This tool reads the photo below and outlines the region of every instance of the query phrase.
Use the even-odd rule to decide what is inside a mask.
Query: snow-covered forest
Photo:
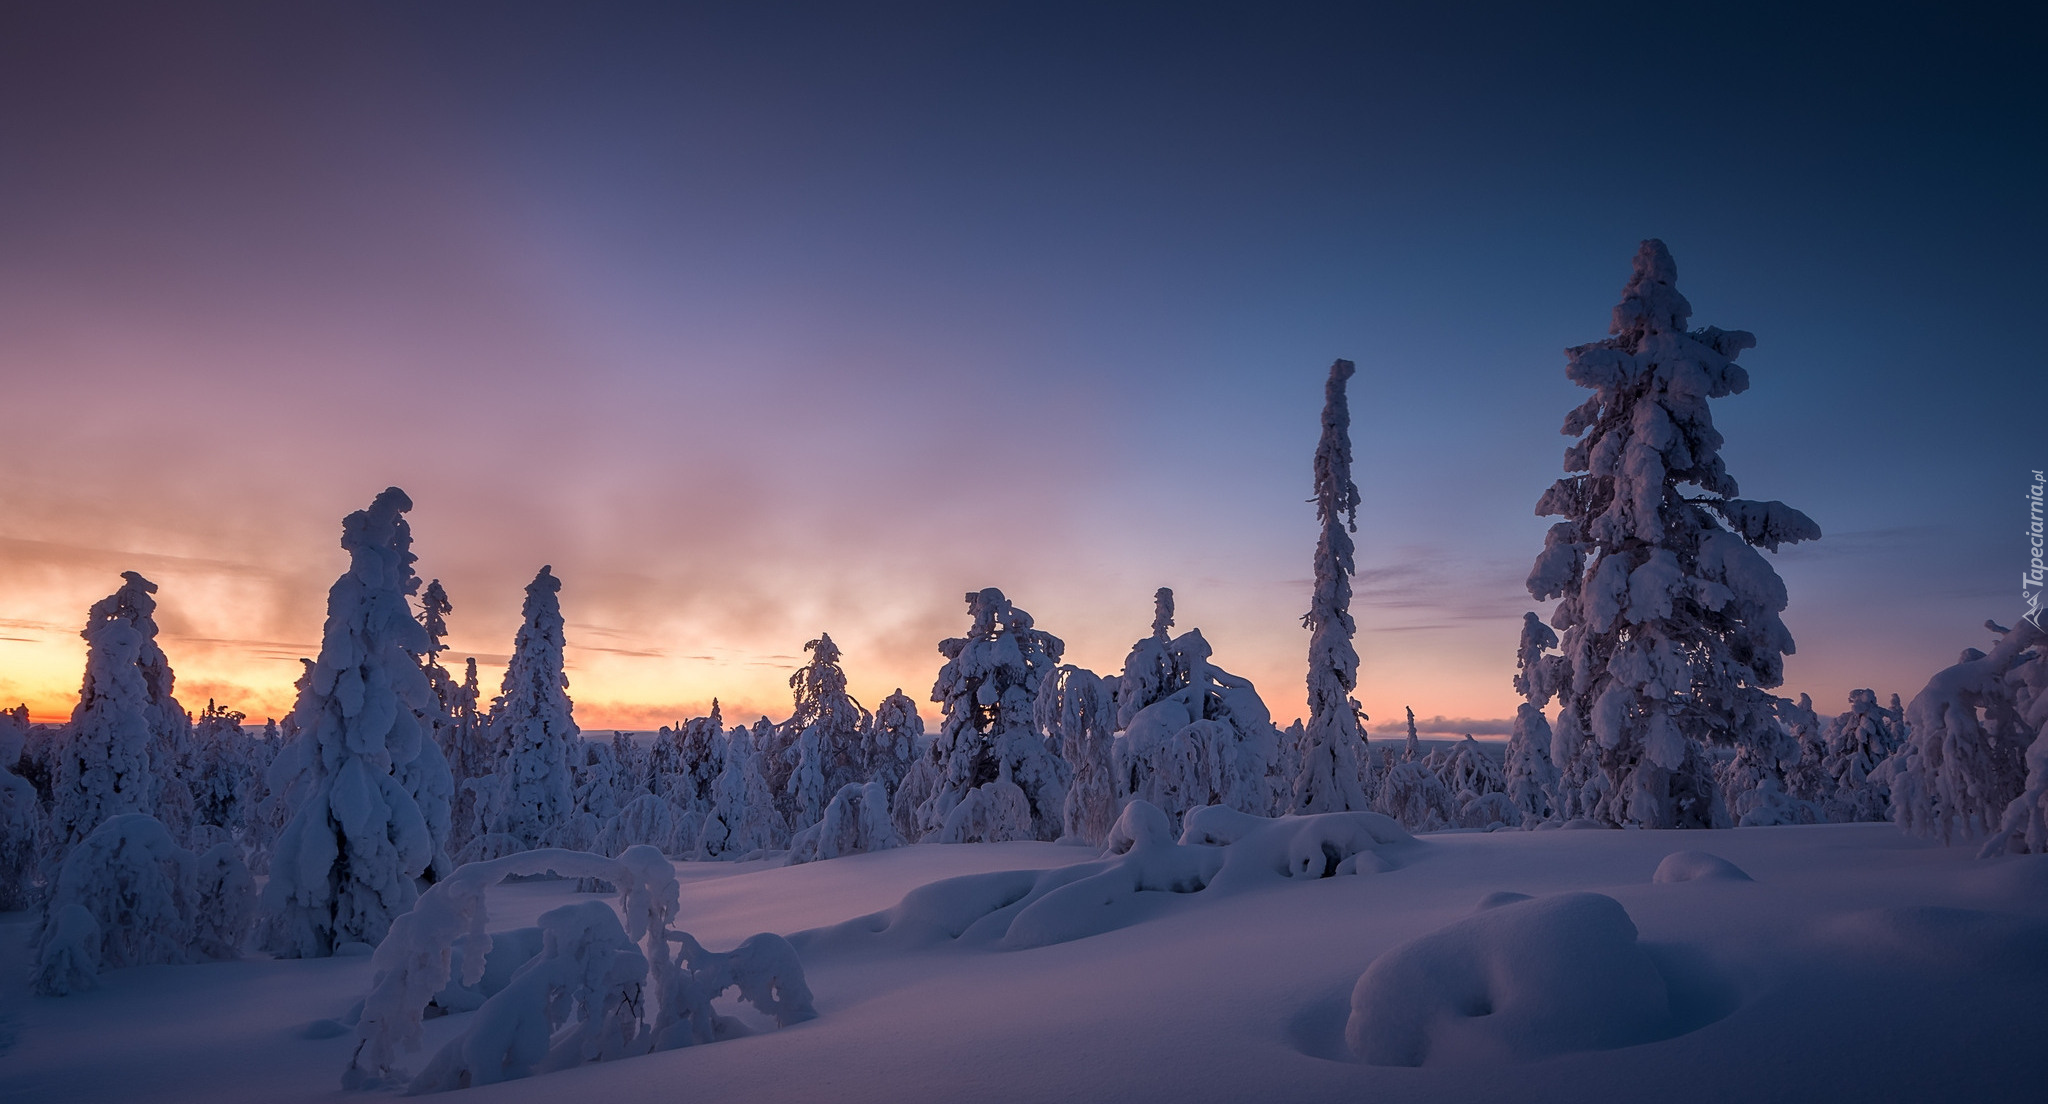
[[[575,583],[542,565],[528,586],[500,688],[486,702],[473,658],[451,671],[444,639],[464,600],[420,573],[405,492],[392,487],[346,518],[318,656],[306,660],[291,713],[259,724],[219,701],[189,708],[159,637],[160,588],[134,570],[86,614],[87,662],[69,723],[28,724],[26,707],[0,715],[0,904],[9,973],[0,1063],[12,1099],[289,1099],[349,1090],[443,1091],[550,1078],[604,1063],[638,1071],[574,1082],[617,1096],[704,1077],[721,1098],[803,1095],[876,1100],[1143,1096],[1324,1098],[1406,1084],[1422,1099],[1455,1099],[1502,1062],[1556,1072],[1542,1100],[1589,1082],[1601,1098],[1737,1046],[1777,1074],[1730,1064],[1671,1094],[1683,1098],[1865,1098],[1951,1081],[1988,1100],[2040,1088],[2042,1059],[2019,1054],[2048,963],[2048,633],[2015,619],[1916,687],[1863,689],[1828,707],[1783,687],[1790,595],[1769,554],[1824,535],[1799,509],[1738,494],[1712,407],[1749,390],[1746,331],[1694,326],[1670,251],[1652,239],[1636,253],[1606,338],[1569,349],[1566,376],[1590,394],[1564,417],[1563,474],[1533,508],[1558,519],[1532,556],[1527,595],[1550,613],[1499,611],[1522,705],[1506,744],[1421,742],[1414,722],[1375,725],[1362,712],[1353,596],[1360,482],[1389,476],[1354,469],[1351,361],[1330,366],[1309,483],[1319,531],[1305,616],[1308,715],[1283,725],[1161,588],[1120,669],[1091,672],[1003,589],[972,591],[924,700],[901,689],[869,707],[848,692],[847,657],[826,631],[804,644],[784,720],[693,717],[645,734],[580,729],[563,654]],[[87,1068],[189,1014],[230,1048],[271,1048],[212,1067],[171,1054],[111,1074]],[[1218,1049],[1229,1075],[1182,1054],[1183,1037],[1246,1035]],[[902,1044],[907,1035],[957,1039],[973,1059]],[[1874,1054],[1882,1029],[1922,1040],[1917,1053]],[[1068,1041],[1061,1024],[1096,1024],[1109,1043]],[[1394,1081],[1373,1070],[1418,1065],[1438,1081]],[[734,1042],[729,1058],[654,1055]],[[1955,1003],[1907,1001],[1916,986]]]

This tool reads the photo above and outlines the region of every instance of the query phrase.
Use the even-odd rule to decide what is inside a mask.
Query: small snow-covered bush
[[[1499,905],[1384,953],[1362,974],[1353,990],[1345,1038],[1354,1056],[1370,1064],[1407,1066],[1488,1061],[1527,1061],[1570,1052],[1618,1048],[1661,1038],[1672,1015],[1665,979],[1637,939],[1637,930],[1623,907],[1610,897],[1592,893],[1569,893]]]
[[[58,874],[38,951],[35,984],[39,992],[57,996],[77,989],[88,970],[154,964],[177,964],[236,956],[254,914],[253,882],[233,845],[220,845],[199,859],[175,843],[162,823],[141,813],[110,817],[71,849]],[[78,909],[94,923],[89,930],[72,911]],[[97,941],[90,948],[79,941]]]
[[[502,989],[483,1003],[465,1033],[448,1043],[410,1085],[413,1093],[444,1091],[493,1083],[631,1054],[644,1029],[641,1015],[648,960],[623,929],[616,914],[601,901],[582,901],[551,910],[538,918],[543,948]]]
[[[681,853],[694,848],[697,834],[684,812],[668,800],[650,793],[641,795],[626,804],[598,833],[595,850],[601,854],[615,856],[636,845],[650,845],[667,854]]]
[[[420,896],[413,909],[395,919],[373,958],[376,973],[357,1026],[358,1045],[342,1080],[347,1089],[411,1083],[416,1093],[456,1088],[719,1038],[701,1008],[724,989],[737,985],[744,996],[785,1024],[815,1016],[796,953],[775,935],[758,935],[729,956],[709,955],[689,935],[669,929],[679,909],[679,889],[671,862],[652,846],[639,845],[614,858],[560,849],[535,850],[462,866]],[[486,890],[509,877],[549,874],[605,882],[617,887],[623,924],[603,902],[577,902],[541,917],[542,949],[480,1007],[468,1033],[445,1047],[415,1081],[397,1066],[401,1053],[420,1049],[426,1009],[456,981],[461,989],[478,990],[491,961],[494,936],[487,931]],[[661,997],[650,1018],[645,993],[650,989]],[[686,948],[682,966],[670,953],[671,942]]]
[[[833,858],[842,855],[896,848],[903,844],[891,821],[889,800],[885,785],[878,780],[864,784],[848,783],[837,792],[825,809],[819,822],[798,833],[792,843],[788,864],[795,864]]]

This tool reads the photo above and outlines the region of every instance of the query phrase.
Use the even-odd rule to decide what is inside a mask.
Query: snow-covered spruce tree
[[[663,794],[694,818],[693,823],[699,823],[713,805],[717,780],[724,771],[728,744],[719,701],[714,697],[709,716],[691,719],[676,726],[672,738],[674,774],[664,775]]]
[[[185,819],[189,818],[189,794],[177,778],[178,764],[169,760],[188,742],[189,720],[172,693],[174,675],[156,639],[154,584],[133,571],[123,573],[123,586],[91,608],[82,634],[89,648],[81,693],[62,743],[53,784],[50,843],[54,862],[108,817],[132,813],[154,814],[167,778],[185,794]]]
[[[931,699],[941,704],[944,720],[935,742],[940,773],[932,794],[920,808],[920,826],[929,842],[994,842],[1017,839],[1055,840],[1062,832],[1067,769],[1034,729],[1033,706],[1041,679],[1056,667],[1065,645],[1056,637],[1035,628],[1030,614],[1012,604],[999,589],[989,588],[965,595],[972,621],[968,636],[943,640],[938,649],[948,658],[934,685]]]
[[[27,908],[39,897],[41,839],[44,831],[42,806],[33,784],[11,770],[20,762],[29,728],[25,709],[0,711],[0,913]]]
[[[1150,802],[1167,815],[1170,828],[1177,832],[1186,811],[1208,805],[1221,805],[1258,816],[1269,815],[1280,802],[1281,779],[1274,774],[1280,737],[1252,683],[1211,663],[1211,648],[1198,629],[1169,639],[1173,613],[1172,591],[1162,587],[1156,594],[1153,634],[1134,645],[1114,699],[1123,734],[1113,747],[1117,794]]]
[[[1562,659],[1544,653],[1559,642],[1555,634],[1533,611],[1526,613],[1513,686],[1526,700],[1519,706],[1504,758],[1506,792],[1522,814],[1524,823],[1547,821],[1560,812],[1557,802],[1558,774],[1553,758],[1553,734],[1543,709],[1558,690],[1555,679],[1563,673]]]
[[[243,796],[258,765],[258,742],[243,735],[244,713],[222,707],[210,699],[205,710],[193,724],[191,744],[192,760],[190,791],[193,801],[191,824],[187,834],[188,841],[196,850],[236,837],[244,828]]]
[[[1783,503],[1744,500],[1725,470],[1707,401],[1747,390],[1748,374],[1733,361],[1755,338],[1739,331],[1685,329],[1692,308],[1674,287],[1675,265],[1661,241],[1642,242],[1607,340],[1568,350],[1567,378],[1596,393],[1567,417],[1562,431],[1580,438],[1565,454],[1565,475],[1541,497],[1535,512],[1566,519],[1552,526],[1527,583],[1537,601],[1562,598],[1550,621],[1563,634],[1557,743],[1587,763],[1566,769],[1565,786],[1596,791],[1561,796],[1561,803],[1605,823],[1656,827],[1711,826],[1718,806],[1705,744],[1736,746],[1777,739],[1774,688],[1794,643],[1779,616],[1788,602],[1783,582],[1757,550],[1820,537],[1819,527]]]
[[[466,659],[464,679],[444,701],[450,724],[436,734],[443,740],[439,746],[451,775],[449,852],[461,853],[486,821],[479,811],[479,794],[496,786],[492,773],[497,754],[486,714],[480,709],[481,693],[475,658]]]
[[[1356,687],[1359,658],[1354,645],[1355,625],[1349,610],[1354,559],[1353,533],[1360,496],[1351,474],[1350,418],[1345,387],[1355,371],[1352,361],[1335,360],[1326,383],[1321,436],[1314,457],[1314,488],[1318,519],[1322,527],[1314,558],[1314,591],[1303,623],[1311,632],[1307,682],[1310,716],[1305,730],[1301,769],[1293,784],[1291,811],[1300,814],[1367,810],[1371,803],[1361,781],[1368,758],[1363,713],[1351,695]]]
[[[848,693],[846,676],[839,665],[841,652],[826,633],[804,645],[812,659],[789,678],[795,708],[783,729],[797,733],[791,749],[797,754],[787,786],[791,828],[797,832],[819,821],[825,805],[846,785],[867,780],[867,764],[860,759],[863,746],[862,732],[873,722],[869,713]]]
[[[2041,851],[2048,840],[2030,836],[2029,828],[2038,826],[2040,814],[2029,809],[2043,775],[2028,776],[2029,759],[2048,720],[2048,636],[2023,619],[2010,629],[1986,622],[1999,639],[1989,653],[1966,648],[1958,663],[1937,673],[1905,709],[1910,735],[1879,773],[1890,788],[1894,820],[1912,834],[1937,837],[1945,843],[1988,836],[1985,853]]]
[[[418,589],[409,526],[403,515],[412,503],[399,488],[390,488],[344,520],[341,543],[352,564],[330,589],[319,659],[308,666],[289,724],[295,736],[270,769],[271,789],[291,801],[292,812],[272,851],[264,897],[264,945],[282,957],[323,957],[345,942],[376,943],[417,897],[418,881],[436,859],[436,841],[401,773],[432,743],[420,717],[434,707],[431,687],[418,661],[427,648],[426,633],[412,615],[406,598]]]
[[[903,779],[916,760],[924,740],[923,723],[914,703],[899,687],[878,705],[870,722],[863,731],[861,760],[865,762],[868,779],[882,781],[892,794],[897,793]]]
[[[1892,755],[1903,739],[1903,711],[1880,706],[1872,689],[1856,689],[1850,693],[1850,710],[1835,717],[1825,730],[1826,754],[1822,766],[1832,781],[1824,808],[1826,821],[1841,823],[1890,820],[1890,790],[1878,775],[1878,767]]]
[[[769,734],[777,729],[763,720],[751,733],[745,726],[736,726],[728,733],[724,766],[714,786],[711,806],[704,818],[698,835],[697,856],[702,859],[738,859],[756,851],[777,847],[789,840],[789,832],[773,801],[762,767],[762,748]]]
[[[1115,762],[1113,724],[1116,702],[1107,682],[1084,668],[1064,665],[1042,680],[1034,707],[1035,722],[1072,772],[1063,810],[1064,837],[1098,847],[1104,846],[1120,812]]]
[[[496,768],[504,800],[497,810],[492,831],[515,838],[527,849],[552,846],[574,812],[567,759],[581,734],[573,719],[564,664],[564,625],[559,602],[560,582],[545,565],[529,585],[502,688],[491,709],[491,728],[500,752]]]

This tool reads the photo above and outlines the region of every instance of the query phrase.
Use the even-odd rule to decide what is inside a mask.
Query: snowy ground
[[[464,1091],[460,1100],[1176,1101],[2039,1100],[2048,1079],[2048,1050],[2038,1040],[2048,1009],[2048,855],[1987,860],[1909,839],[1887,824],[1703,832],[1560,831],[1430,835],[1398,852],[1398,870],[1273,884],[1242,893],[1145,893],[1129,927],[1027,951],[939,943],[909,948],[861,938],[799,938],[820,1018],[780,1031]],[[363,1101],[337,1088],[353,1037],[308,1038],[308,1025],[342,1015],[369,984],[369,960],[261,961],[109,971],[98,991],[65,998],[32,998],[24,983],[30,915],[0,914],[0,1098],[11,1104],[65,1101]],[[1680,1035],[1640,1045],[1518,1062],[1447,1059],[1412,1068],[1364,1065],[1351,1059],[1342,1038],[1353,984],[1378,955],[1468,917],[1490,892],[1547,894],[1578,890],[1602,892],[1623,904],[1669,986]],[[963,873],[1062,866],[1094,859],[1092,852],[1046,844],[921,846],[794,867],[681,863],[682,927],[717,949],[761,929],[789,934],[885,910],[916,886]],[[508,885],[493,891],[493,928],[518,926],[575,895],[561,881]],[[1732,862],[1755,879],[1652,883],[1660,860],[1680,850],[1704,850]],[[463,1015],[428,1021],[429,1048],[462,1028]]]

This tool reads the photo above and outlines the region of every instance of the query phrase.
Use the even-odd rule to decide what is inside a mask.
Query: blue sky
[[[422,571],[448,582],[457,650],[489,659],[508,647],[522,584],[544,562],[564,578],[575,694],[586,724],[641,724],[727,702],[780,715],[802,641],[832,631],[860,696],[926,691],[969,589],[1000,585],[1091,668],[1112,670],[1149,624],[1152,588],[1170,584],[1225,666],[1254,676],[1280,718],[1300,712],[1312,509],[1306,502],[1322,377],[1334,356],[1354,359],[1364,704],[1382,734],[1396,717],[1505,718],[1524,577],[1547,525],[1530,508],[1560,469],[1564,347],[1601,338],[1639,238],[1666,240],[1699,323],[1754,331],[1750,392],[1717,404],[1727,463],[1749,497],[1782,499],[1815,517],[1828,537],[1776,557],[1792,593],[1787,690],[1832,706],[1857,685],[1909,696],[1994,618],[2017,617],[2028,473],[2048,465],[2039,425],[2042,117],[2039,17],[1991,7],[1285,5],[452,5],[14,9],[0,31],[0,348],[15,428],[0,441],[1,695],[61,714],[83,653],[74,625],[128,566],[162,582],[167,647],[187,689],[276,713],[317,633],[340,517],[392,483],[413,494]]]

